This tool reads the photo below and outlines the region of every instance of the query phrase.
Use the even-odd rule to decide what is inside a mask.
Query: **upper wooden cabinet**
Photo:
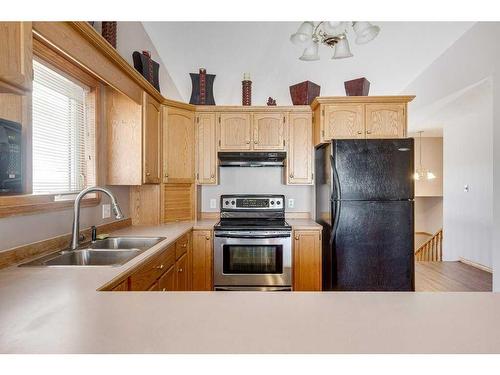
[[[406,104],[367,104],[365,108],[366,114],[366,138],[401,138],[406,136],[406,121],[405,112]]]
[[[218,183],[217,162],[217,150],[216,113],[199,113],[196,117],[196,182],[199,184],[214,185]]]
[[[144,183],[160,183],[161,139],[161,111],[160,104],[148,94],[144,92],[143,111],[143,128],[144,132],[143,141],[143,179]]]
[[[322,136],[326,139],[343,139],[364,138],[364,106],[360,104],[346,105],[326,104],[322,110],[323,124]]]
[[[169,107],[164,107],[163,118],[163,182],[168,183],[189,183],[194,182],[195,164],[195,156],[194,152],[195,142],[195,136],[194,113],[191,111]]]
[[[219,128],[218,126],[219,148],[221,150],[228,151],[247,150],[251,150],[251,115],[248,113],[243,113],[239,112],[237,113],[219,113],[218,118]]]
[[[277,112],[268,112],[264,113],[252,113],[253,149],[256,150],[285,150],[285,126],[286,118],[285,113]]]
[[[407,103],[413,100],[414,96],[358,96],[354,97],[317,97],[312,104],[314,115],[313,137],[315,145],[328,142],[332,139],[399,138],[406,137],[407,125]]]
[[[32,87],[32,22],[0,22],[0,92],[5,92],[21,90],[31,91]]]
[[[289,135],[286,174],[286,180],[288,184],[313,184],[313,166],[312,121],[312,117],[311,113],[289,113],[289,121],[288,133]]]

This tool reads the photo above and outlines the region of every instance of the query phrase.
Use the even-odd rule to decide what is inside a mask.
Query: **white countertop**
[[[82,268],[23,268],[11,267],[0,271],[0,353],[354,353],[483,353],[500,352],[500,294],[490,293],[364,293],[204,292],[96,292],[98,288],[115,278],[177,238],[193,227],[193,223],[177,223],[152,227],[128,227],[112,234],[167,236],[167,240],[137,257],[122,267]]]

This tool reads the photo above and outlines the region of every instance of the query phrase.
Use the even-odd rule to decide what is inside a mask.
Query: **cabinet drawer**
[[[146,263],[130,276],[130,289],[133,291],[141,291],[148,290],[162,275],[166,271],[175,263],[175,245],[171,245],[161,253]]]
[[[188,249],[190,244],[189,237],[189,233],[184,235],[180,238],[180,239],[176,241],[175,247],[176,247],[175,251],[175,255],[176,259],[179,259],[182,255],[186,253]]]

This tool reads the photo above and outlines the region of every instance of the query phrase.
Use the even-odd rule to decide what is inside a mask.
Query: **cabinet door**
[[[280,151],[285,150],[285,125],[286,117],[284,113],[273,113],[254,113],[253,116],[252,126],[253,130],[253,150],[273,150]]]
[[[313,171],[312,152],[313,148],[312,141],[312,115],[309,113],[289,113],[289,123],[288,132],[289,136],[288,145],[287,168],[287,184],[312,184],[313,180]]]
[[[150,96],[144,92],[143,113],[143,127],[144,131],[143,142],[143,179],[144,183],[160,183],[160,169],[161,133],[161,121],[160,104]]]
[[[294,234],[293,261],[293,291],[317,291],[321,290],[322,281],[321,264],[321,232],[313,230],[295,231]]]
[[[406,133],[405,104],[366,104],[366,138],[403,138]]]
[[[219,128],[218,126],[219,149],[224,151],[239,150],[251,150],[251,118],[249,113],[220,113],[218,116]]]
[[[215,113],[199,113],[197,116],[197,125],[196,129],[197,139],[196,141],[197,149],[196,155],[197,165],[196,179],[198,184],[215,185],[217,184],[217,158],[216,123],[216,117]]]
[[[159,289],[161,291],[174,291],[175,289],[176,275],[176,269],[175,265],[173,265],[162,275],[158,281]]]
[[[192,262],[191,275],[192,273],[192,290],[199,291],[207,291],[213,289],[212,280],[212,253],[213,251],[211,231],[206,231],[194,230],[193,235]]]
[[[20,88],[26,90],[31,90],[32,86],[32,26],[31,22],[0,22],[0,80],[6,83]]]
[[[188,261],[187,263],[188,258],[187,254],[184,254],[183,256],[176,261],[176,281],[175,290],[180,291],[187,291],[189,283],[188,278]]]
[[[170,183],[190,183],[194,182],[195,165],[194,152],[195,137],[194,118],[194,113],[189,111],[168,107],[164,107],[163,136],[163,181]]]
[[[337,139],[351,139],[364,138],[364,109],[363,105],[343,104],[335,105],[325,105],[323,111],[322,109],[323,121],[322,140],[326,142],[334,138]]]

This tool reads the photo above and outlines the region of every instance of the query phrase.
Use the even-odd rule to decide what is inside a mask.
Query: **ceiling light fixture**
[[[429,170],[422,167],[422,135],[423,131],[419,131],[419,144],[420,142],[419,149],[419,166],[415,172],[413,176],[415,180],[422,180],[424,179],[431,180],[436,178],[435,174],[433,173]]]
[[[301,24],[296,32],[290,36],[290,41],[294,44],[305,48],[303,54],[299,59],[305,61],[315,61],[321,59],[318,53],[319,43],[335,49],[332,59],[340,59],[354,56],[351,52],[347,35],[350,25],[356,35],[355,44],[364,44],[369,42],[375,38],[380,32],[380,28],[368,22],[345,22],[323,21],[316,24],[311,21],[306,21]]]

